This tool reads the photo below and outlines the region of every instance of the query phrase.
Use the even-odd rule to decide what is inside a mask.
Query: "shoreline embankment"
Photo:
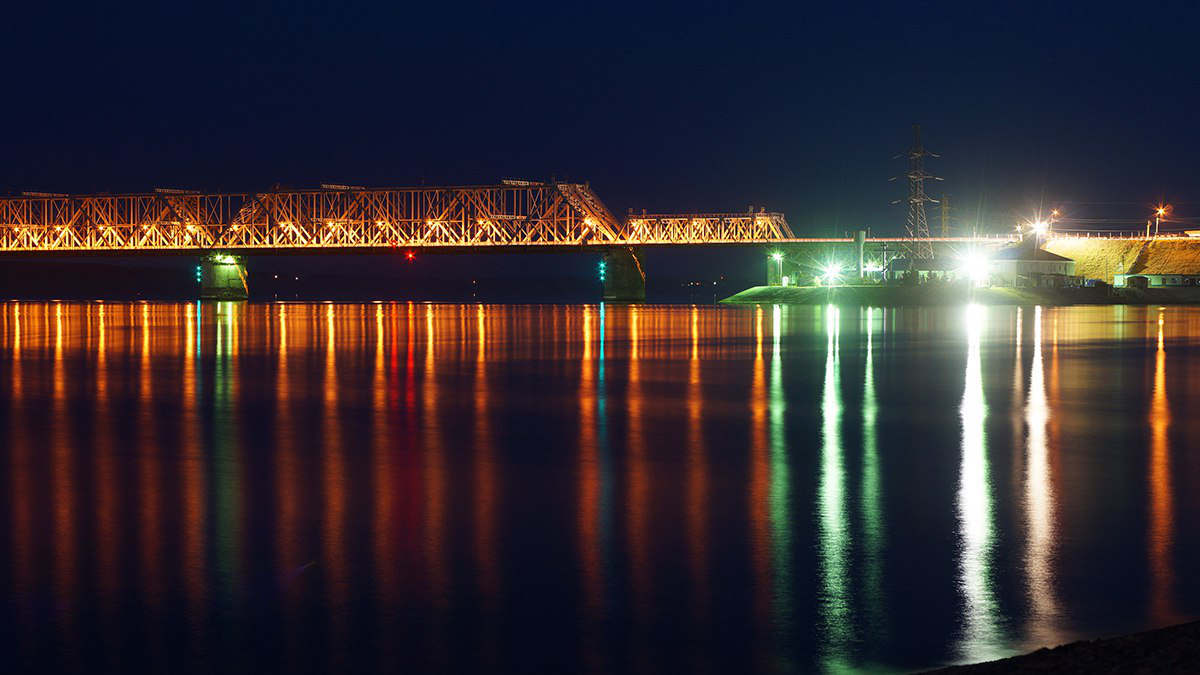
[[[1005,287],[971,288],[953,284],[940,285],[929,284],[912,286],[901,285],[891,286],[816,286],[794,287],[760,286],[748,289],[722,300],[723,304],[839,305],[854,306],[940,306],[973,303],[988,305],[1159,305],[1200,304],[1200,288],[1177,288],[1147,289],[1102,287],[1054,289],[1044,288],[1009,288]]]
[[[1193,674],[1200,663],[1200,621],[1175,626],[1103,639],[1077,641],[1053,648],[1043,648],[1031,653],[988,662],[946,667],[926,672],[922,675],[1013,675],[1017,674],[1046,675],[1105,675],[1147,673],[1158,675]]]

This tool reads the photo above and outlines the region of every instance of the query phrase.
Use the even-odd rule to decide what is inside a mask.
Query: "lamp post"
[[[777,278],[779,285],[783,285],[782,265],[783,257],[782,253],[777,252],[772,254],[771,255],[771,259],[777,263],[778,274]]]
[[[1169,206],[1159,206],[1155,212],[1155,220],[1154,235],[1156,238],[1159,234],[1159,229],[1160,219],[1166,216]]]

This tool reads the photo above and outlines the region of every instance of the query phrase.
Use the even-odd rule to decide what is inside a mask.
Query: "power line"
[[[941,237],[945,238],[949,236],[949,222],[950,210],[949,195],[944,193],[943,192],[940,204],[941,226]]]

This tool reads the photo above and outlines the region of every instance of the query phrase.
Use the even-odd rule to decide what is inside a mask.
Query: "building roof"
[[[1019,244],[1001,249],[991,257],[991,261],[1025,261],[1048,262],[1074,262],[1069,258],[1055,254],[1037,247],[1034,238],[1030,238]]]

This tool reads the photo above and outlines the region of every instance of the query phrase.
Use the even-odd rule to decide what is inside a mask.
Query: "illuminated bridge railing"
[[[495,186],[369,189],[334,186],[318,190],[285,190],[240,194],[201,194],[167,189],[145,194],[80,196],[39,194],[0,199],[0,252],[182,252],[314,249],[372,249],[398,247],[585,247],[650,244],[749,243],[787,238],[791,233],[780,214],[646,216],[623,223],[616,220],[587,184],[508,181]]]
[[[761,212],[747,212],[738,214],[645,214],[630,217],[620,230],[620,240],[633,244],[676,244],[772,242],[794,238],[782,214]]]

